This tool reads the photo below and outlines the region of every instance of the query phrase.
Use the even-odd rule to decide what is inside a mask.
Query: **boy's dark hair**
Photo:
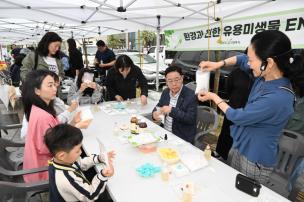
[[[49,128],[46,132],[45,136],[44,137],[44,141],[47,147],[52,155],[55,156],[56,153],[60,151],[69,152],[76,146],[80,144],[82,142],[83,136],[81,130],[75,127],[68,124],[59,124],[52,128]]]
[[[102,40],[98,40],[96,44],[97,47],[102,47],[106,46],[104,41]]]
[[[180,67],[174,66],[169,66],[165,71],[165,77],[166,77],[168,73],[175,72],[177,72],[181,75],[183,75],[182,69]]]

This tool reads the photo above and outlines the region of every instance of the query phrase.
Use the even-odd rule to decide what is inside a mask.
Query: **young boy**
[[[96,174],[91,182],[88,181],[82,171],[83,170],[87,170],[96,164],[102,163],[105,165],[103,158],[99,155],[92,155],[82,159],[80,158],[82,141],[83,137],[81,130],[68,124],[60,124],[48,130],[44,138],[45,143],[53,157],[49,164],[49,182],[50,186],[49,189],[50,201],[54,201],[58,202],[63,201],[93,201],[98,199],[99,195],[104,192],[108,178],[112,176],[114,172],[112,161],[115,155],[113,151],[108,153],[108,166],[101,170],[101,172]]]

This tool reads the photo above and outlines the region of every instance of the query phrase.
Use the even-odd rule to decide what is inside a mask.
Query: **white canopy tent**
[[[42,35],[48,31],[55,31],[64,39],[71,37],[78,38],[91,37],[101,35],[107,35],[124,32],[130,32],[140,30],[153,30],[157,32],[157,47],[159,50],[159,33],[165,29],[175,29],[195,26],[207,24],[207,22],[213,23],[218,17],[224,20],[230,18],[253,14],[262,14],[266,13],[270,10],[275,10],[282,11],[288,9],[294,9],[299,7],[303,7],[304,0],[293,0],[289,1],[283,0],[253,0],[249,1],[239,0],[218,0],[214,1],[202,0],[100,0],[42,0],[38,1],[34,0],[0,0],[0,44],[8,44],[13,43],[22,44],[26,44],[39,41]],[[157,63],[157,75],[159,64]],[[160,59],[157,54],[157,61]]]
[[[300,0],[283,1],[285,0],[253,0],[249,1],[239,0],[219,0],[215,1],[201,0],[123,0],[66,0],[63,2],[60,0],[20,0],[16,1],[12,0],[0,0],[0,42],[4,42],[4,37],[8,43],[14,42],[25,43],[32,38],[36,39],[46,31],[57,31],[62,34],[63,38],[72,36],[72,31],[75,38],[80,38],[100,35],[106,35],[123,32],[130,32],[140,30],[155,30],[158,26],[157,16],[160,16],[160,29],[175,29],[189,27],[206,24],[209,16],[212,23],[215,17],[219,17],[223,19],[255,14],[263,14],[272,11],[278,11],[302,7],[304,2]],[[213,4],[216,4],[214,9]]]

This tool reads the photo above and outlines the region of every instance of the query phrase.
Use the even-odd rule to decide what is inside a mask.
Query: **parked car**
[[[199,65],[200,61],[204,60],[208,60],[208,52],[206,51],[178,51],[175,55],[171,65],[175,65],[181,68],[184,74],[185,79],[185,83],[192,82],[190,81],[195,81],[195,75]],[[231,67],[224,67],[220,69],[219,92],[219,96],[225,99],[228,99],[228,90],[227,92],[228,86],[228,76],[232,70],[233,70],[238,67],[234,66],[229,66]],[[221,51],[221,59],[223,59],[237,55],[242,53],[242,51]],[[210,90],[213,91],[214,81],[214,72],[211,72],[210,77]],[[215,61],[215,51],[210,51],[210,55],[209,60],[211,61]]]
[[[167,66],[171,64],[175,55],[177,51],[171,51],[166,49],[166,46],[160,46],[159,52],[159,56],[160,60],[164,60],[163,61]],[[147,53],[149,55],[155,59],[156,59],[156,46],[151,46],[153,47],[150,47]]]
[[[148,85],[155,85],[156,83],[156,60],[149,55],[143,54],[142,55],[142,71],[144,75],[148,81]],[[131,58],[135,65],[141,67],[140,62],[140,53],[136,52],[123,52],[125,53],[121,53],[117,54],[117,58],[120,55],[124,54],[127,55]],[[160,84],[164,84],[165,82],[164,72],[167,67],[163,62],[162,59],[159,64],[159,80]]]
[[[166,50],[165,53],[165,59],[164,63],[168,66],[171,65],[172,62],[177,52],[177,51]]]
[[[154,46],[151,46],[148,50],[147,54],[149,55],[155,59],[156,59],[156,48],[158,47]],[[159,55],[161,59],[165,59],[165,46],[160,46],[159,53]]]

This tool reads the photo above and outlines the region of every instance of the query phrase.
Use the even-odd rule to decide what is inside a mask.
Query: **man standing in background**
[[[107,47],[104,41],[100,40],[96,43],[98,49],[95,56],[95,62],[94,60],[95,67],[101,76],[102,75],[106,76],[106,70],[110,69],[114,65],[115,61],[115,56],[114,52]]]

